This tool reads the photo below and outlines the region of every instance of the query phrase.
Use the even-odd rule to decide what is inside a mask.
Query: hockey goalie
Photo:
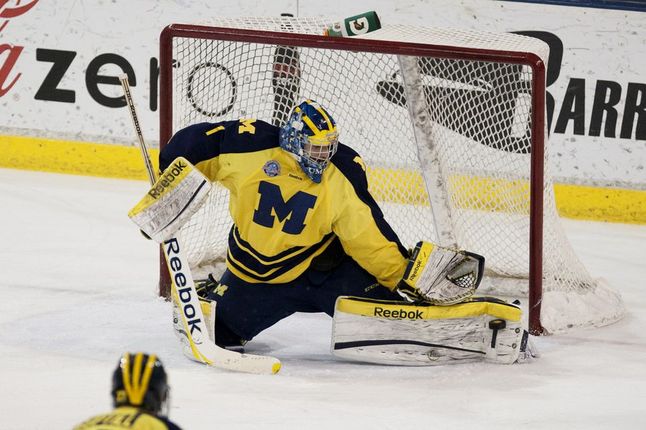
[[[199,288],[211,340],[222,348],[240,349],[260,332],[296,312],[324,312],[333,318],[332,352],[338,357],[376,363],[411,365],[430,365],[483,360],[510,365],[530,354],[520,306],[492,298],[474,296],[484,271],[484,257],[474,253],[443,247],[421,240],[411,252],[402,244],[369,191],[365,165],[358,152],[339,142],[339,130],[330,112],[313,100],[305,100],[291,110],[284,125],[276,126],[260,120],[246,119],[191,125],[177,132],[160,153],[161,178],[167,178],[166,186],[156,185],[130,215],[146,235],[160,242],[174,234],[201,204],[209,184],[218,182],[230,191],[229,209],[233,224],[229,234],[225,273],[202,283]],[[179,337],[185,336],[185,324],[176,326]],[[159,204],[162,198],[173,204]]]

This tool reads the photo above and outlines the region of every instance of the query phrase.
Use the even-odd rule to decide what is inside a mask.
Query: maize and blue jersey
[[[178,426],[164,417],[156,416],[137,408],[129,406],[114,408],[112,412],[95,416],[74,427],[74,430],[121,430],[125,429],[136,430],[182,430]]]
[[[234,225],[230,233],[226,267],[236,276],[250,283],[283,283],[292,281],[308,268],[315,257],[319,255],[338,237],[345,252],[370,273],[383,285],[393,290],[402,277],[407,263],[407,252],[390,226],[385,220],[382,212],[369,192],[364,163],[355,151],[342,144],[323,173],[321,183],[315,183],[307,177],[293,155],[279,147],[279,128],[260,120],[245,119],[215,123],[199,123],[178,131],[160,153],[160,169],[165,169],[177,156],[182,156],[193,164],[212,181],[217,181],[230,191],[229,209]]]

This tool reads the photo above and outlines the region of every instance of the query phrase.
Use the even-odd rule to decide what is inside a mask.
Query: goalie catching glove
[[[474,253],[446,248],[422,241],[418,242],[410,258],[403,278],[397,286],[398,293],[413,303],[426,302],[438,305],[450,305],[464,301],[473,295],[482,279],[485,261],[484,257]]]
[[[128,214],[131,219],[141,230],[144,235],[160,243],[168,239],[186,223],[201,206],[205,200],[212,186],[211,182],[187,160],[182,157],[177,157],[162,173],[159,178],[144,197]]]

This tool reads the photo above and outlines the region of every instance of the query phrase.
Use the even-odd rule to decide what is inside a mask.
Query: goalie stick
[[[281,364],[279,360],[273,357],[239,353],[219,347],[209,339],[207,329],[190,269],[183,249],[179,240],[175,237],[171,237],[162,244],[165,259],[170,273],[172,298],[181,310],[179,314],[186,332],[194,360],[218,368],[249,373],[264,374],[275,374],[280,370]],[[144,141],[133,101],[131,95],[127,75],[123,74],[118,76],[124,91],[125,99],[128,106],[151,184],[155,183],[157,176],[154,170],[148,149]]]

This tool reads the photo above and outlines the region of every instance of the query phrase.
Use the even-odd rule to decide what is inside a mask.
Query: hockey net
[[[625,312],[620,295],[599,280],[591,277],[576,256],[560,224],[549,169],[545,119],[545,72],[549,50],[539,40],[518,35],[388,25],[360,37],[338,38],[321,36],[329,20],[279,17],[223,19],[210,23],[213,27],[172,24],[162,32],[160,59],[160,141],[162,145],[178,130],[190,124],[241,118],[258,118],[281,126],[290,108],[306,97],[319,101],[333,115],[340,129],[340,140],[360,153],[367,166],[370,189],[405,246],[412,247],[423,239],[480,253],[486,257],[487,275],[478,293],[519,297],[528,311],[530,328],[535,333],[553,333],[580,326],[601,326],[618,320]],[[231,221],[228,212],[228,194],[222,186],[216,186],[207,203],[180,232],[196,279],[222,271]],[[162,262],[160,288],[167,295],[169,282]]]

